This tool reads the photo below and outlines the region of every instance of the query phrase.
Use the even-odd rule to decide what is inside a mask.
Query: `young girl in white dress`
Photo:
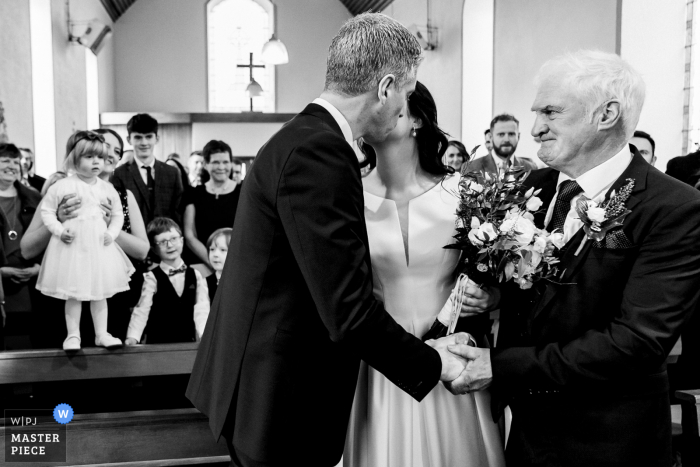
[[[41,211],[42,220],[52,235],[43,260],[36,287],[43,294],[66,301],[65,312],[68,335],[63,344],[64,350],[80,350],[80,330],[81,302],[89,301],[95,329],[95,345],[105,347],[122,346],[121,340],[110,335],[107,331],[107,298],[129,289],[128,283],[134,268],[126,255],[114,241],[120,233],[124,219],[120,197],[112,185],[98,177],[104,166],[104,160],[108,152],[101,134],[85,131],[78,131],[68,139],[65,171],[73,174],[51,186],[42,202]],[[81,208],[77,212],[77,217],[67,220],[62,224],[57,217],[58,203],[68,194],[77,194],[82,200]],[[100,204],[107,199],[111,207],[111,218],[108,226]]]
[[[437,113],[433,98],[422,83],[417,83],[415,92],[410,96],[395,128],[383,143],[373,144],[376,166],[363,180],[366,222],[370,249],[375,297],[383,302],[388,313],[409,332],[419,337],[426,335],[446,303],[456,282],[455,271],[459,257],[458,251],[442,248],[454,240],[459,176],[442,164],[441,158],[448,144],[447,138],[437,125]],[[504,452],[497,424],[492,420],[488,390],[455,397],[440,383],[419,403],[377,371],[362,361],[343,459],[344,467],[505,467]]]

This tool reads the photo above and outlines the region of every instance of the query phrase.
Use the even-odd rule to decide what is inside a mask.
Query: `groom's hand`
[[[453,381],[445,383],[446,388],[454,394],[464,394],[473,391],[477,391],[488,387],[491,383],[493,378],[490,357],[490,349],[482,348],[470,347],[460,338],[456,344],[448,347],[449,351],[469,361],[464,371]]]
[[[440,380],[444,382],[448,382],[453,380],[463,373],[466,367],[467,361],[447,349],[462,341],[469,342],[469,335],[465,333],[457,333],[435,340],[429,340],[425,342],[439,352],[442,363],[442,370]]]

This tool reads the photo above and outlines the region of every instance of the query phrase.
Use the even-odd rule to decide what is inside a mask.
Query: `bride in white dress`
[[[416,91],[411,95],[394,131],[381,145],[375,145],[377,167],[364,178],[365,213],[372,261],[375,295],[399,324],[418,337],[422,337],[431,327],[454,287],[458,250],[442,249],[454,239],[457,202],[458,174],[449,174],[440,161],[447,144],[447,138],[437,126],[435,103],[425,86],[417,82]],[[452,395],[439,383],[420,404],[362,361],[343,459],[344,467],[500,467],[505,465],[502,443],[497,426],[492,420],[489,394],[485,391],[458,396]]]

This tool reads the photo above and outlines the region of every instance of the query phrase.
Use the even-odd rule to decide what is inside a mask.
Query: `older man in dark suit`
[[[114,172],[112,182],[115,186],[128,189],[134,194],[146,226],[155,217],[166,217],[174,220],[182,226],[182,220],[178,210],[183,192],[182,182],[177,169],[155,159],[153,152],[154,148],[158,141],[158,122],[148,114],[137,114],[127,122],[128,140],[134,148],[134,160],[117,168]]]
[[[503,114],[495,116],[491,122],[489,135],[491,139],[492,152],[490,149],[488,155],[476,159],[470,162],[467,168],[468,171],[482,171],[490,173],[500,173],[512,166],[522,167],[528,170],[533,170],[537,169],[537,164],[533,161],[527,158],[516,157],[514,153],[516,151],[520,136],[519,129],[519,122],[514,116],[507,114]]]
[[[362,136],[369,143],[383,141],[394,128],[414,86],[422,48],[408,30],[385,15],[369,13],[348,20],[330,45],[324,93],[281,129],[262,147],[242,188],[226,263],[199,350],[186,395],[209,419],[213,433],[227,439],[233,466],[335,466],[341,459],[361,358],[418,401],[427,395],[439,380],[451,380],[460,374],[464,364],[443,347],[431,348],[397,324],[374,297],[359,164],[350,143]]]
[[[492,393],[509,402],[514,417],[506,454],[510,466],[669,466],[671,457],[671,430],[668,385],[665,361],[700,298],[700,193],[652,168],[628,142],[633,134],[645,98],[642,77],[617,55],[585,51],[561,56],[545,64],[538,78],[538,91],[532,108],[537,117],[531,134],[542,143],[538,155],[550,168],[533,172],[526,183],[541,189],[543,209],[535,220],[539,227],[562,231],[566,242],[560,256],[563,275],[556,283],[542,282],[526,293],[502,289],[501,326],[505,334],[495,350],[481,349],[460,345],[452,349],[471,360],[465,373],[450,386],[455,393],[478,389],[492,383]],[[588,207],[615,199],[620,212],[631,211],[599,241],[588,238],[575,205],[584,195]],[[604,212],[605,219],[613,216],[611,209]]]

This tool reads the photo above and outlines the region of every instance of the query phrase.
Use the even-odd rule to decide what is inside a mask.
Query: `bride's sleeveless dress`
[[[505,465],[502,443],[497,426],[492,420],[489,393],[484,391],[455,397],[439,383],[420,404],[362,361],[343,459],[344,467],[500,467]],[[457,203],[458,175],[451,175],[431,189],[410,201],[408,220],[408,264],[395,202],[364,192],[365,212],[373,270],[375,296],[384,302],[386,310],[409,332],[419,337],[427,332],[447,299],[454,284],[453,272],[458,259],[458,251],[442,248],[453,241]]]

